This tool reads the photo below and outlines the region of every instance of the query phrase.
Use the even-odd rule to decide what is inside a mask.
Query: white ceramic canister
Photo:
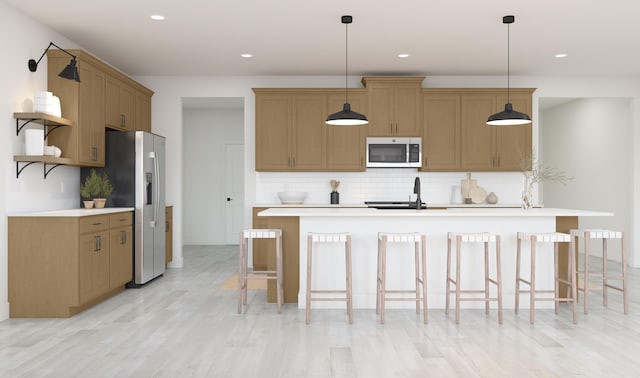
[[[32,156],[42,156],[44,152],[44,129],[25,129],[25,155]]]

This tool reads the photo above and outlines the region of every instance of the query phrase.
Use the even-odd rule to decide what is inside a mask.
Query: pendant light
[[[346,15],[341,17],[341,21],[345,26],[346,34],[345,75],[345,88],[346,86],[345,102],[342,110],[327,117],[326,124],[340,126],[355,126],[368,124],[368,121],[365,115],[352,111],[348,99],[348,82],[347,78],[348,70],[348,24],[352,23],[352,16]]]
[[[509,59],[510,51],[509,47],[510,43],[509,36],[509,28],[510,24],[514,23],[515,19],[513,15],[503,16],[503,24],[507,24],[508,30],[508,34],[507,75],[507,102],[504,111],[491,115],[488,119],[486,123],[488,125],[502,126],[523,125],[530,124],[532,119],[526,114],[513,110],[513,107],[509,100],[510,80],[510,64]]]

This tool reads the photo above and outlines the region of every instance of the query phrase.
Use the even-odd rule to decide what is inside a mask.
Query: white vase
[[[522,197],[521,207],[526,210],[532,207],[533,203],[532,190],[533,182],[531,176],[528,174],[524,174],[525,178],[523,182]]]

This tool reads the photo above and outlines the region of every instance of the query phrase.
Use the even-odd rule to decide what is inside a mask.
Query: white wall
[[[225,144],[242,144],[244,129],[243,110],[237,109],[185,109],[183,116],[183,127],[184,141],[183,170],[184,174],[183,185],[183,245],[216,245],[225,244],[226,235],[225,216],[226,198],[225,188]]]
[[[540,156],[542,160],[552,162],[560,168],[569,172],[575,178],[565,186],[557,184],[543,184],[544,203],[548,206],[555,207],[584,208],[588,206],[593,210],[610,211],[616,215],[611,218],[586,218],[581,221],[581,227],[590,228],[605,228],[624,231],[629,235],[631,226],[631,208],[633,175],[632,164],[630,160],[632,145],[632,104],[631,99],[598,99],[578,99],[563,105],[555,107],[540,113],[540,142],[542,147]],[[621,259],[616,251],[608,256],[613,259]]]
[[[43,179],[43,165],[37,164],[28,167],[16,179],[16,165],[13,161],[13,155],[24,154],[24,132],[16,136],[15,121],[12,116],[13,112],[28,112],[33,110],[33,98],[36,91],[47,90],[47,73],[46,56],[40,64],[36,73],[28,71],[27,64],[28,59],[38,59],[51,41],[65,48],[78,48],[72,42],[0,2],[0,45],[3,49],[2,60],[2,73],[0,79],[0,117],[3,121],[0,130],[0,213],[0,320],[7,318],[9,313],[8,298],[8,283],[7,214],[17,213],[27,211],[69,208],[79,206],[79,169],[70,167],[57,167],[48,175],[47,180]]]

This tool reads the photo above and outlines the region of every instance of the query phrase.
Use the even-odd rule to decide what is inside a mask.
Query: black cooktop
[[[417,210],[416,202],[402,201],[365,201],[365,204],[369,207],[379,209],[410,209]],[[421,209],[426,209],[427,207],[425,202],[421,202]]]

